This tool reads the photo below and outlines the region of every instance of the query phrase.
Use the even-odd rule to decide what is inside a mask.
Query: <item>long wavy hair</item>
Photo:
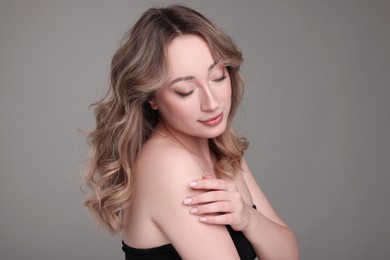
[[[91,156],[85,172],[85,181],[91,192],[89,197],[85,200],[84,205],[91,210],[93,217],[113,234],[122,230],[121,211],[131,204],[135,195],[134,186],[136,175],[137,161],[141,148],[152,132],[159,118],[158,112],[151,108],[148,101],[153,98],[158,88],[166,83],[168,74],[167,48],[171,41],[177,37],[184,35],[198,35],[207,42],[216,61],[227,68],[231,80],[232,94],[231,108],[228,118],[227,128],[223,134],[215,138],[209,140],[210,149],[217,156],[216,170],[223,176],[233,177],[241,168],[242,155],[248,144],[245,138],[239,137],[233,130],[231,126],[233,117],[242,97],[244,85],[239,73],[239,68],[243,61],[242,54],[230,37],[201,14],[187,7],[174,5],[166,8],[151,8],[145,12],[125,36],[119,48],[112,58],[109,90],[103,99],[93,104],[96,121],[96,129],[88,134],[88,143],[91,149]]]

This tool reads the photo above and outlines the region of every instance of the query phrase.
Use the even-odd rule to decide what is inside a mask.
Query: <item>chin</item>
[[[221,135],[225,132],[226,128],[226,124],[225,126],[218,127],[218,129],[213,129],[215,130],[211,132],[213,133],[210,133],[208,138],[215,138]]]

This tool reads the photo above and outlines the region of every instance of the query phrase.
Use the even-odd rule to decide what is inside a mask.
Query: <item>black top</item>
[[[178,259],[182,259],[178,253],[175,249],[172,244],[168,244],[156,247],[146,249],[132,248],[127,245],[122,241],[123,246],[122,249],[125,253],[126,260],[134,259],[135,260],[145,260],[156,259],[163,260]],[[234,231],[230,226],[226,226],[229,233],[233,241],[241,260],[252,260],[256,258],[256,254],[251,244],[246,238],[243,233],[238,231]],[[255,205],[252,207],[256,208]]]

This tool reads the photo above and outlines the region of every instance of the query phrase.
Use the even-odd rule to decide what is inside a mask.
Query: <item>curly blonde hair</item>
[[[109,90],[103,99],[93,104],[96,121],[96,129],[88,134],[88,140],[91,150],[91,156],[85,172],[85,181],[88,187],[92,191],[89,198],[85,200],[84,205],[91,210],[92,214],[98,222],[102,224],[113,234],[122,230],[121,211],[132,203],[134,196],[134,185],[136,176],[137,160],[141,148],[150,135],[159,119],[158,113],[150,108],[148,101],[153,98],[158,88],[166,83],[168,67],[166,56],[168,46],[173,39],[182,35],[198,35],[208,43],[214,59],[227,68],[231,80],[232,92],[232,99],[227,128],[223,134],[215,138],[209,140],[209,146],[218,159],[216,169],[222,175],[231,177],[240,170],[243,153],[248,144],[245,138],[239,137],[233,130],[231,126],[233,117],[242,97],[244,85],[238,72],[243,59],[240,51],[231,39],[216,26],[201,14],[187,7],[174,5],[166,8],[151,8],[145,12],[126,35],[120,47],[112,58]]]

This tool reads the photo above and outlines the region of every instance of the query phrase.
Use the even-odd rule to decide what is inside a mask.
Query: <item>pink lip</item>
[[[224,117],[223,113],[220,113],[220,114],[216,116],[203,121],[199,120],[199,122],[208,126],[213,126],[218,125],[223,119],[223,115]]]

